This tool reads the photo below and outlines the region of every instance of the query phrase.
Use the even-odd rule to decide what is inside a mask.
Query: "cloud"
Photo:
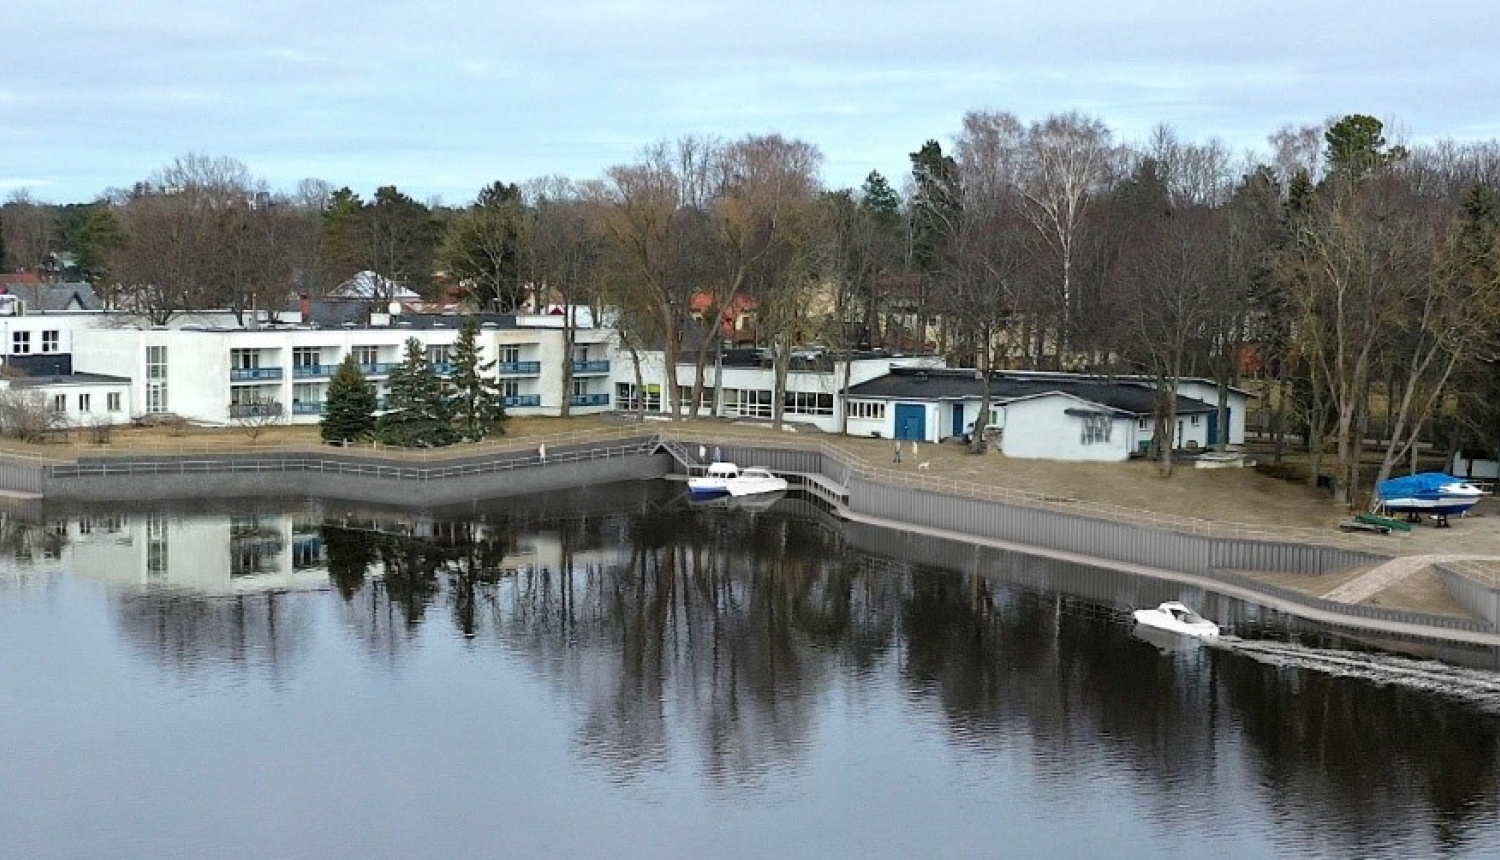
[[[1374,0],[1352,14],[1347,5],[1313,2],[1272,14],[1262,2],[1005,4],[967,0],[827,0],[818,4],[588,0],[557,4],[458,4],[269,0],[249,6],[142,0],[126,8],[74,0],[10,0],[0,18],[7,32],[67,32],[67,49],[47,39],[14,41],[0,93],[0,134],[13,175],[38,177],[33,190],[57,200],[90,199],[105,187],[129,185],[187,150],[238,158],[279,188],[311,175],[364,192],[392,183],[415,195],[467,200],[483,183],[557,173],[585,179],[631,157],[646,143],[696,132],[729,137],[774,131],[819,145],[829,185],[855,185],[875,166],[899,184],[909,153],[928,139],[949,140],[967,109],[1006,109],[1029,121],[1072,108],[1094,113],[1126,140],[1166,122],[1188,139],[1221,138],[1236,147],[1259,147],[1276,127],[1354,111],[1399,119],[1419,138],[1490,136],[1496,126],[1489,107],[1497,60],[1472,30],[1491,13],[1475,1],[1422,6]]]

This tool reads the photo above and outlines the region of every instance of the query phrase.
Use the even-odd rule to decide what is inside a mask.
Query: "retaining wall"
[[[428,464],[341,453],[229,453],[219,456],[150,456],[82,459],[76,464],[52,466],[45,478],[43,491],[48,498],[104,501],[206,497],[251,497],[305,495],[427,507],[474,499],[550,491],[580,486],[663,477],[671,467],[671,457],[655,451],[654,436],[596,444],[561,445],[547,452],[545,466],[538,451],[511,451]]]

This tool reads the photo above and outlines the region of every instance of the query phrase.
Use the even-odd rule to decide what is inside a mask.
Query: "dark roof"
[[[370,328],[371,304],[364,300],[310,299],[309,307],[311,318],[308,324],[321,328]],[[401,328],[422,329],[461,328],[466,317],[462,315],[401,313],[390,317],[390,324],[379,328]],[[509,329],[518,328],[515,314],[475,314],[481,325]],[[302,324],[300,304],[294,303],[281,312],[275,326],[294,326]]]
[[[103,384],[107,383],[128,384],[132,381],[127,377],[88,373],[74,373],[65,375],[22,376],[8,377],[11,386],[17,388],[39,387],[74,384]]]
[[[1039,376],[996,373],[989,380],[990,396],[997,404],[1054,393],[1065,394],[1131,415],[1149,415],[1155,412],[1155,394],[1152,386],[1140,381],[1051,374]],[[976,400],[983,396],[983,381],[974,370],[928,369],[893,367],[887,375],[852,386],[849,392],[850,398],[932,401]],[[1196,399],[1179,396],[1177,400],[1177,413],[1183,414],[1212,412],[1214,408]]]
[[[9,284],[6,292],[20,298],[25,302],[28,311],[46,311],[79,310],[96,311],[102,309],[102,304],[90,283],[81,282],[47,282],[39,284]]]

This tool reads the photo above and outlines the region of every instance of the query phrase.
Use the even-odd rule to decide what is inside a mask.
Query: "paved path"
[[[1354,604],[1360,603],[1388,588],[1434,565],[1461,560],[1494,560],[1495,556],[1481,556],[1469,554],[1425,554],[1394,558],[1322,595],[1323,599]]]

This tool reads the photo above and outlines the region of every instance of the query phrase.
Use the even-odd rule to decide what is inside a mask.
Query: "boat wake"
[[[1262,640],[1244,640],[1230,635],[1204,641],[1208,646],[1226,649],[1278,668],[1306,669],[1333,675],[1439,694],[1470,703],[1491,714],[1500,715],[1500,673],[1464,668],[1429,660],[1420,660],[1393,655],[1314,648],[1291,643]]]

